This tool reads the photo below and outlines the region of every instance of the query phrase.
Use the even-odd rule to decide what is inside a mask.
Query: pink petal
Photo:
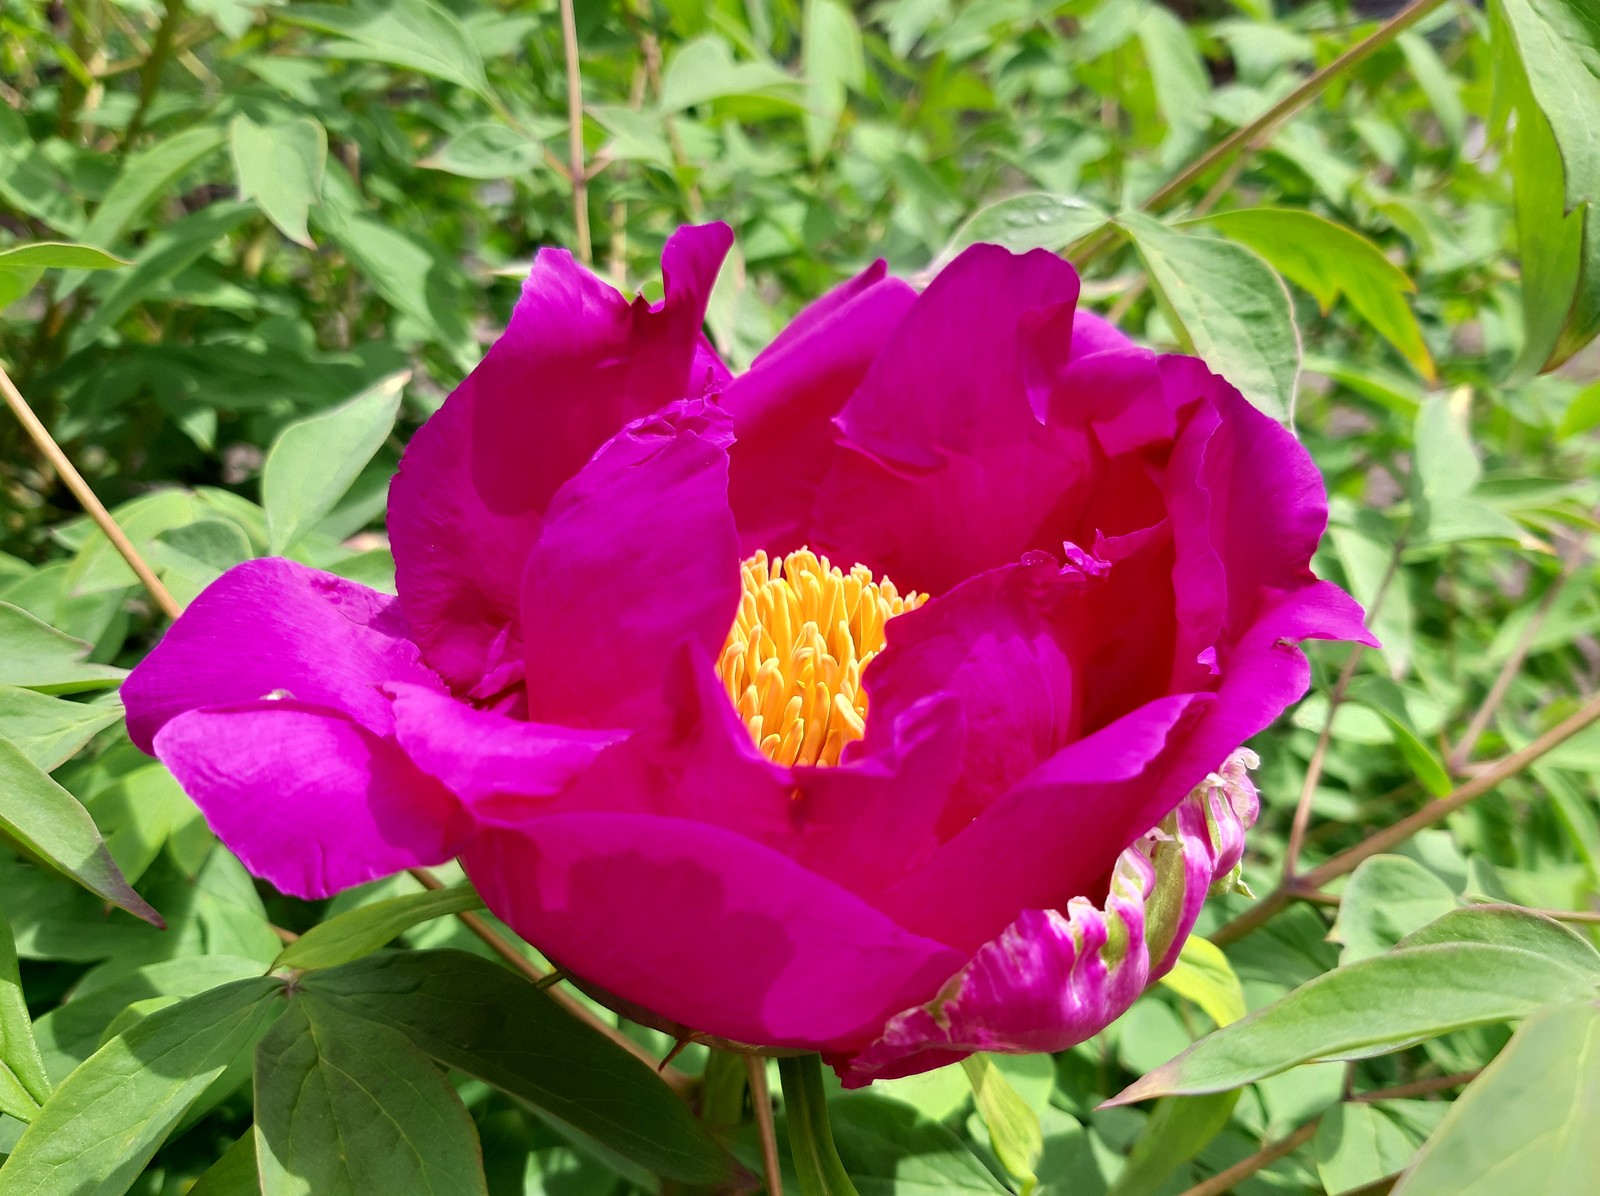
[[[391,719],[389,704],[377,687],[386,680],[437,688],[440,682],[421,662],[395,599],[353,582],[275,557],[247,562],[230,569],[197,598],[122,686],[130,737],[146,753],[165,723],[189,710],[254,701],[275,693],[344,712],[373,732],[385,734]]]
[[[771,849],[718,827],[671,817],[602,813],[571,813],[537,818],[518,830],[490,830],[477,839],[464,856],[467,868],[491,909],[550,958],[583,980],[696,1030],[749,1043],[811,1047],[857,1047],[873,1037],[889,1015],[934,991],[961,966],[963,956],[943,945],[906,932],[867,903]]]
[[[915,301],[915,291],[901,280],[883,278],[882,262],[805,309],[725,392],[722,401],[734,417],[735,443],[730,452],[730,498],[740,525],[741,550],[746,556],[761,547],[775,553],[793,550],[808,541],[810,516],[818,488],[834,456],[837,431],[831,421],[860,384],[885,343]]]
[[[341,713],[289,699],[185,712],[164,725],[155,735],[154,750],[201,810],[210,826],[252,873],[292,896],[316,898],[410,867],[440,864],[456,855],[466,841],[470,826],[452,796],[436,781],[417,770],[391,740],[383,739]]]
[[[1074,359],[1101,352],[1122,350],[1134,347],[1134,342],[1110,321],[1087,309],[1080,308],[1075,312],[1071,332],[1071,354]]]
[[[444,783],[477,817],[492,817],[508,807],[520,811],[563,792],[594,763],[603,750],[627,737],[624,732],[583,730],[525,721],[468,705],[447,694],[411,685],[386,686],[394,702],[395,736],[401,748],[419,769]]]
[[[470,689],[495,668],[519,656],[517,614],[523,566],[551,497],[620,426],[674,400],[702,393],[706,383],[727,376],[701,334],[705,305],[732,233],[724,224],[679,229],[662,252],[667,297],[657,306],[627,299],[557,249],[539,253],[509,327],[478,367],[412,439],[391,489],[389,521],[401,598],[430,663],[458,688]]]
[[[529,718],[587,728],[636,727],[660,717],[667,665],[688,644],[710,659],[720,651],[736,613],[741,591],[737,537],[727,498],[729,419],[720,409],[699,400],[678,405],[623,429],[557,494],[526,566],[522,604],[529,684]]]

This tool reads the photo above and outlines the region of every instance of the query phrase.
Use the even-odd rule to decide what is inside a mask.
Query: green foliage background
[[[993,1059],[825,1099],[844,1168],[862,1193],[1345,1193],[1542,1193],[1600,1191],[1595,925],[1600,919],[1600,606],[1590,545],[1600,493],[1600,242],[1592,206],[1600,202],[1600,22],[1589,0],[1423,0],[1421,19],[1319,77],[1395,6],[1131,0],[612,0],[574,5],[580,109],[572,108],[560,8],[521,0],[363,0],[349,5],[232,0],[0,0],[0,363],[180,604],[235,562],[272,552],[392,587],[381,510],[399,450],[504,324],[536,247],[573,246],[619,285],[657,295],[660,244],[679,222],[723,218],[739,235],[708,323],[726,358],[743,366],[802,304],[878,256],[913,278],[975,239],[1065,251],[1085,269],[1084,299],[1151,345],[1199,350],[1264,409],[1292,419],[1326,476],[1334,514],[1318,567],[1368,605],[1382,651],[1314,645],[1314,694],[1258,743],[1264,809],[1244,874],[1261,898],[1216,898],[1182,967],[1100,1037],[1053,1058]],[[395,877],[317,905],[289,901],[252,882],[163,770],[128,743],[114,686],[160,631],[162,615],[17,420],[0,426],[0,1149],[0,1193],[595,1193],[710,1190],[762,1165],[742,1064],[693,1045],[677,1058],[677,1094],[615,1041],[659,1059],[672,1044],[567,994],[614,1033],[586,1025],[495,961],[472,893]],[[1240,129],[1240,153],[1185,166]],[[801,1167],[790,1190],[840,1191]],[[429,998],[396,1003],[384,984],[419,985]],[[452,1018],[452,994],[470,994],[481,1016]],[[1132,1083],[1150,1102],[1101,1107]]]

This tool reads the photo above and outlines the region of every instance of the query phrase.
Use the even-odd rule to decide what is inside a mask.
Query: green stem
[[[1318,70],[1260,116],[1238,128],[1205,151],[1140,205],[1141,210],[1155,212],[1168,206],[1209,170],[1244,150],[1316,98],[1330,83],[1361,63],[1443,4],[1445,0],[1416,0],[1373,33]],[[1117,242],[1119,234],[1112,226],[1092,235],[1068,254],[1080,271]]]
[[[778,1060],[791,1149],[803,1196],[859,1196],[842,1164],[833,1141],[827,1111],[820,1056],[808,1054]]]

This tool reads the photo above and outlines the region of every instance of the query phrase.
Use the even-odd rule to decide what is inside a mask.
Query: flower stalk
[[[827,1111],[820,1056],[809,1054],[778,1060],[783,1092],[790,1144],[802,1196],[857,1196],[857,1191],[844,1168],[834,1143]]]

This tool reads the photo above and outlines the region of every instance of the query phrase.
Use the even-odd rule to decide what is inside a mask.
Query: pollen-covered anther
[[[780,765],[837,765],[845,745],[864,736],[868,698],[860,682],[864,669],[885,645],[885,625],[891,618],[920,606],[927,596],[913,592],[902,597],[888,579],[875,580],[871,571],[858,563],[846,574],[809,550],[804,548],[774,561],[760,550],[741,565],[743,590],[739,611],[717,664],[718,675],[762,753]]]

